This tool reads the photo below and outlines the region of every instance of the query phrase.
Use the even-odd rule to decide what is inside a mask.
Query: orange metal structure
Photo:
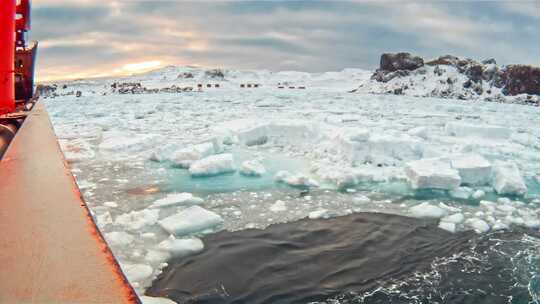
[[[43,103],[33,99],[33,71],[36,47],[26,48],[25,34],[30,28],[30,0],[0,0],[0,245],[0,303],[141,303],[127,280],[107,244],[99,231],[64,158]]]
[[[14,65],[15,43],[15,24],[16,0],[1,0],[2,4],[0,7],[0,45],[3,47],[0,47],[0,115],[13,112],[15,109],[14,77]]]

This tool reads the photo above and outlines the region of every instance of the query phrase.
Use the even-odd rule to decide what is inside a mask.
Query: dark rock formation
[[[223,79],[225,76],[222,70],[218,69],[211,69],[213,70],[209,70],[205,71],[205,75],[206,77],[215,79],[215,78],[219,79]]]
[[[411,55],[410,53],[386,53],[381,56],[380,63],[380,70],[390,72],[394,72],[400,70],[406,70],[410,71],[415,70],[423,66],[424,66],[424,60],[420,57]]]
[[[540,68],[523,65],[509,65],[503,70],[499,84],[503,86],[503,94],[508,95],[531,94],[540,95]]]
[[[392,88],[382,89],[391,94],[407,94],[405,89],[401,89],[400,82],[413,84],[412,76],[425,75],[421,81],[425,81],[430,77],[444,77],[448,70],[443,66],[448,66],[456,69],[458,73],[466,76],[467,80],[458,83],[458,79],[439,80],[441,86],[434,89],[427,95],[434,97],[472,99],[482,98],[486,100],[499,102],[504,101],[504,97],[525,94],[529,94],[530,98],[520,96],[513,98],[511,102],[538,105],[540,98],[540,68],[523,65],[510,65],[502,68],[498,66],[495,59],[488,59],[480,62],[467,58],[462,58],[451,55],[445,55],[433,60],[425,62],[425,66],[434,67],[431,74],[426,75],[428,69],[424,67],[424,59],[407,53],[386,53],[381,56],[380,66],[370,78],[375,81],[386,83],[398,78],[404,78],[395,83],[391,84]],[[502,91],[491,90],[496,87]],[[504,95],[498,96],[500,92]]]

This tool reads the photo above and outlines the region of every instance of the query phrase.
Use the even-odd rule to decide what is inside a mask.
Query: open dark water
[[[530,230],[517,230],[479,235],[469,232],[452,234],[438,228],[435,221],[421,220],[394,215],[374,213],[359,213],[327,220],[302,220],[289,223],[272,225],[263,230],[252,229],[233,232],[224,231],[204,237],[205,250],[197,255],[185,258],[173,259],[147,291],[147,295],[167,297],[179,303],[203,303],[214,304],[229,303],[248,304],[271,303],[431,303],[538,303],[540,278],[536,276],[540,273],[540,233]]]

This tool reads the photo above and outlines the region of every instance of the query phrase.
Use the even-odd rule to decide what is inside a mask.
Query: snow
[[[152,203],[148,208],[159,208],[175,206],[183,205],[187,206],[188,205],[195,205],[200,204],[204,202],[204,200],[198,197],[193,196],[193,194],[184,192],[182,193],[175,193],[169,194],[165,197],[157,200]]]
[[[247,176],[260,176],[266,173],[266,169],[264,167],[259,161],[255,160],[250,160],[248,161],[244,161],[241,166],[240,173]]]
[[[489,161],[488,161],[480,155],[476,154],[469,154],[465,155],[461,155],[455,156],[451,158],[451,166],[458,171],[461,178],[461,183],[467,185],[484,185],[489,183],[491,177],[492,171],[491,165]]]
[[[232,154],[228,153],[226,154],[222,154],[210,156],[194,162],[190,167],[189,171],[192,176],[209,176],[216,175],[233,172],[235,171],[234,159]]]
[[[494,167],[493,180],[493,186],[497,193],[501,194],[522,195],[527,192],[527,187],[516,164],[513,162],[497,162]]]
[[[447,211],[439,207],[430,204],[426,202],[425,202],[410,208],[409,210],[411,214],[413,217],[426,218],[440,218],[446,215]]]
[[[222,217],[215,213],[198,206],[192,206],[162,220],[158,222],[161,227],[169,233],[179,236],[200,232],[209,229],[215,228],[223,223]]]
[[[429,159],[424,159],[407,163],[405,171],[411,185],[415,189],[444,189],[448,190],[453,189],[459,186],[461,182],[461,179],[457,170],[453,169],[447,161],[437,158],[433,158]]]
[[[177,239],[172,236],[158,244],[159,249],[168,253],[173,257],[183,257],[195,254],[201,252],[204,248],[204,244],[200,239],[196,238]]]

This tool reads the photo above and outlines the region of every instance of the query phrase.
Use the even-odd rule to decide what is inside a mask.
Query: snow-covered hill
[[[502,67],[497,65],[495,60],[491,59],[480,62],[448,55],[424,63],[422,58],[413,56],[407,53],[399,53],[397,54],[383,54],[381,58],[381,66],[372,76],[369,81],[361,84],[355,92],[382,94],[390,94],[423,97],[433,97],[466,100],[524,104],[540,106],[540,69],[528,66],[511,65]]]

